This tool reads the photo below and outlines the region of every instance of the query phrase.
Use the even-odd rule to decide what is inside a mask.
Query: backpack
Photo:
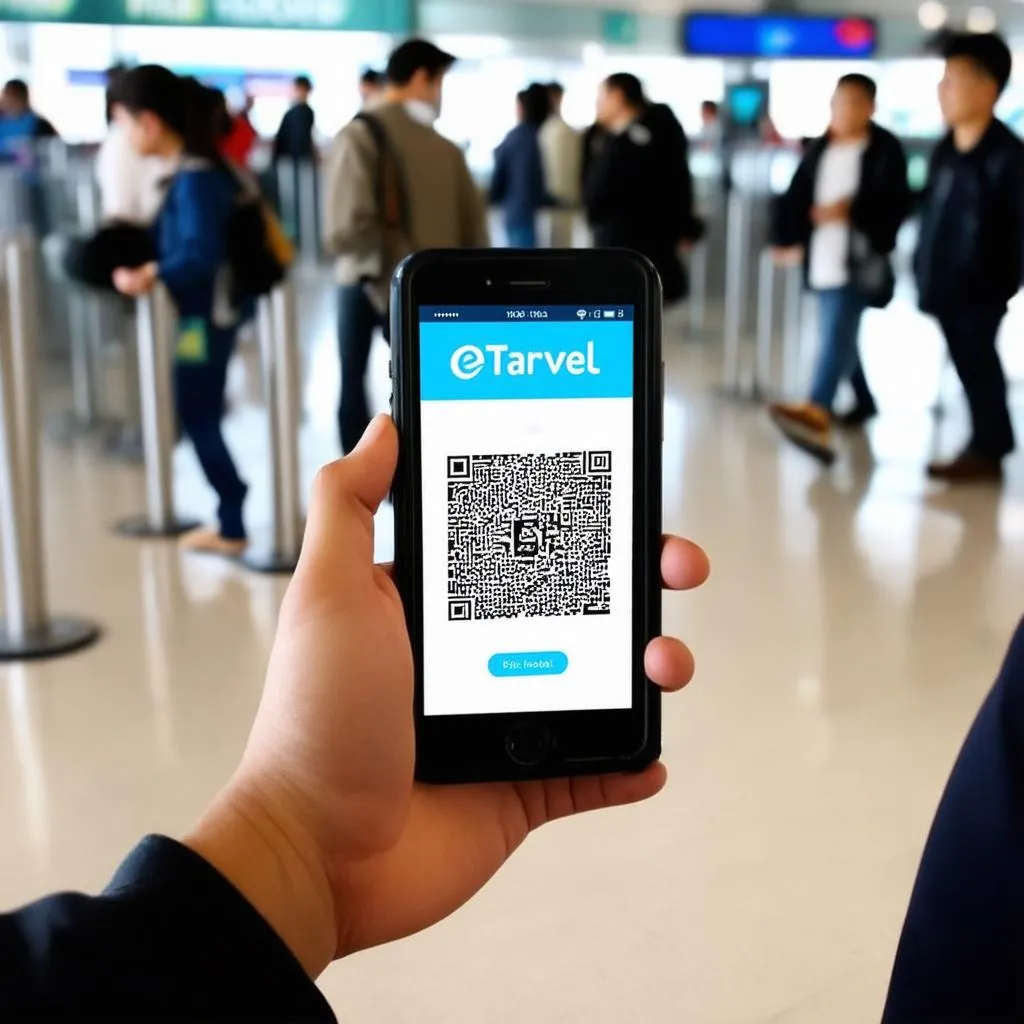
[[[238,301],[265,296],[281,283],[295,258],[295,251],[276,216],[259,193],[243,180],[234,168],[229,166],[229,170],[238,186],[233,209],[228,219],[226,231],[226,257],[231,270],[233,301]]]

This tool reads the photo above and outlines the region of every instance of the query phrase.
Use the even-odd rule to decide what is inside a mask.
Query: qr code
[[[448,620],[482,620],[517,617],[610,614],[611,451],[579,451],[554,454],[501,454],[449,456],[447,466],[448,510]]]

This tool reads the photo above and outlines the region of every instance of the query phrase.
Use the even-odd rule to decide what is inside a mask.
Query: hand
[[[849,223],[851,208],[851,201],[847,199],[830,204],[812,206],[810,215],[812,223],[816,226],[820,226],[831,223]]]
[[[556,817],[648,799],[664,786],[667,772],[659,762],[640,773],[517,783],[435,787],[414,783],[413,661],[402,605],[387,568],[373,564],[373,513],[388,491],[397,461],[397,433],[388,417],[376,418],[351,456],[322,469],[314,488],[300,562],[284,601],[262,700],[239,772],[187,841],[240,889],[286,941],[313,977],[333,958],[414,933],[448,916],[483,886],[532,830]],[[649,643],[644,663],[649,677],[665,691],[679,690],[692,678],[693,658],[675,638],[661,637]],[[669,536],[662,547],[661,569],[666,588],[689,589],[702,583],[710,571],[705,553],[686,541]]]
[[[147,293],[153,288],[158,276],[158,266],[154,261],[135,268],[120,267],[114,270],[112,277],[114,287],[121,293],[128,296],[136,297]]]
[[[804,255],[803,247],[798,246],[790,247],[775,247],[772,251],[772,257],[776,265],[780,267],[795,267],[799,266],[803,263]]]

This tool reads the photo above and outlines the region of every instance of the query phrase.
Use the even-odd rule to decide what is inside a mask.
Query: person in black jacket
[[[283,158],[288,158],[296,161],[313,159],[315,152],[314,135],[315,115],[308,101],[313,89],[312,81],[305,74],[295,77],[293,84],[293,103],[283,117],[273,144],[273,158],[275,162]]]
[[[798,403],[775,403],[769,413],[785,437],[826,464],[835,458],[832,436],[833,405],[840,382],[848,378],[855,389],[856,407],[844,419],[848,425],[859,425],[875,414],[876,406],[859,363],[857,345],[862,314],[870,306],[884,307],[893,296],[894,279],[889,257],[910,204],[906,157],[897,138],[874,123],[876,88],[874,80],[858,73],[841,77],[832,98],[832,114],[828,132],[808,146],[790,186],[776,206],[772,237],[780,263],[803,260],[808,284],[818,296],[821,330],[817,362],[809,400]]]
[[[679,255],[679,247],[700,238],[704,228],[693,213],[693,190],[686,135],[672,111],[665,105],[648,103],[639,79],[629,73],[613,74],[601,84],[598,101],[598,123],[608,133],[598,154],[588,165],[584,187],[584,202],[597,246],[632,248],[648,257],[660,273],[666,303],[684,299],[687,291],[686,274]]]
[[[638,773],[472,786],[427,786],[414,783],[413,657],[401,600],[387,568],[373,564],[373,514],[388,493],[398,458],[398,434],[388,416],[379,416],[350,456],[322,470],[313,488],[301,557],[283,603],[261,704],[241,763],[223,791],[181,843],[157,836],[142,840],[101,895],[56,894],[0,918],[0,1021],[329,1022],[335,1017],[312,981],[332,960],[421,931],[455,911],[492,877],[532,830],[555,818],[646,799],[663,787],[667,772],[659,762]],[[648,677],[666,691],[682,688],[693,672],[692,657],[679,640],[659,636],[648,645],[644,662]],[[664,540],[659,568],[667,586],[678,589],[700,585],[709,570],[703,551],[677,538]]]
[[[937,317],[970,406],[972,436],[965,450],[951,462],[934,462],[927,468],[930,477],[950,481],[1000,480],[1003,460],[1014,448],[1014,438],[1007,404],[1006,381],[996,348],[996,336],[1010,300],[1020,287],[1024,273],[1024,144],[994,115],[994,106],[1009,80],[1012,60],[1005,42],[995,34],[966,34],[952,36],[945,45],[946,67],[939,94],[943,116],[950,129],[933,154],[924,199],[919,247],[915,266],[921,309]]]

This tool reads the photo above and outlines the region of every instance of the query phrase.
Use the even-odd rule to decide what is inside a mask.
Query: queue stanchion
[[[786,389],[791,393],[798,391],[802,360],[803,315],[803,290],[804,286],[802,266],[791,266],[786,268],[784,291],[783,324],[784,362],[783,371]]]
[[[727,219],[725,300],[723,338],[723,387],[726,393],[735,396],[740,395],[740,366],[742,333],[745,325],[748,293],[747,268],[749,260],[750,222],[750,203],[748,197],[734,189],[728,198]]]
[[[75,651],[95,641],[101,632],[96,624],[82,618],[50,615],[48,607],[43,552],[37,387],[38,337],[37,292],[34,272],[35,246],[31,235],[20,233],[4,240],[0,288],[0,546],[3,550],[5,615],[0,625],[0,660],[18,660],[54,656]]]
[[[320,257],[318,203],[318,176],[316,162],[312,159],[295,161],[296,189],[296,216],[302,259],[311,264],[318,262]]]
[[[248,551],[243,557],[244,564],[257,571],[271,573],[292,572],[296,566],[301,548],[303,529],[298,441],[300,413],[298,406],[298,339],[295,295],[292,282],[287,279],[269,295],[261,300],[258,307],[257,328],[263,371],[264,390],[267,407],[272,499],[271,514],[271,540],[268,548]]]
[[[196,527],[199,522],[180,518],[175,514],[173,494],[173,451],[176,437],[171,370],[177,321],[172,302],[165,288],[159,284],[148,294],[140,297],[137,303],[137,342],[141,425],[146,494],[146,513],[120,521],[115,528],[122,535],[145,538],[156,537],[175,537]]]
[[[756,346],[754,373],[751,383],[751,396],[757,398],[764,398],[771,388],[773,346],[775,331],[774,317],[776,270],[774,257],[771,249],[765,249],[760,256],[757,305]]]
[[[689,314],[691,330],[695,336],[702,334],[705,324],[707,292],[707,276],[708,264],[707,241],[701,241],[693,247],[690,259],[690,268],[691,288]]]

